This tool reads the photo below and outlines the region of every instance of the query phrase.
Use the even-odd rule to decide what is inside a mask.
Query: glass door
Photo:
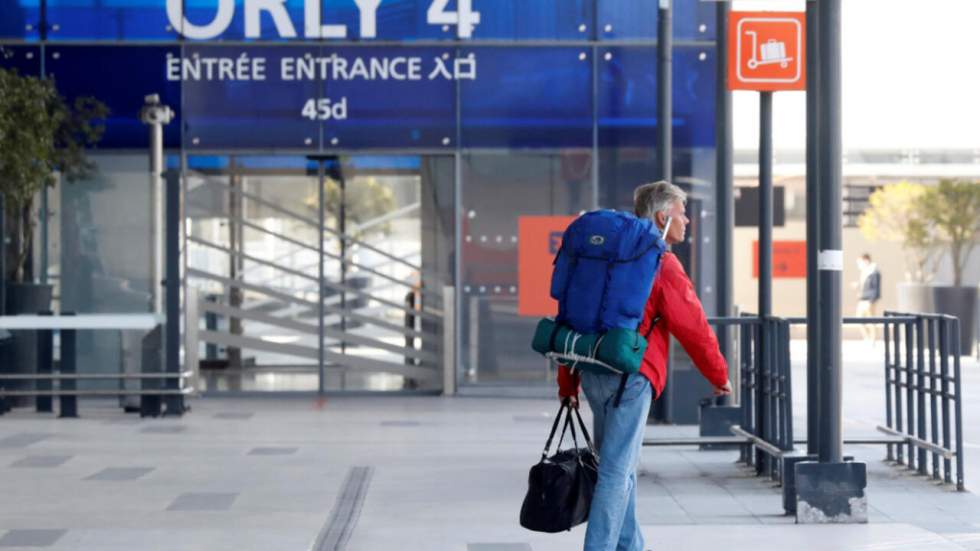
[[[451,283],[452,209],[452,157],[390,156],[326,157],[231,157],[208,168],[196,168],[192,158],[185,182],[185,249],[187,284],[198,294],[198,345],[203,385],[208,391],[389,391],[438,390],[441,386],[442,286]]]

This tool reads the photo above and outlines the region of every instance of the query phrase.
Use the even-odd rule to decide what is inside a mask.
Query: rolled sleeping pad
[[[613,328],[605,333],[579,334],[567,326],[559,325],[553,341],[551,337],[557,323],[552,319],[544,317],[538,324],[532,342],[532,349],[543,355],[550,353],[570,353],[586,358],[591,357],[614,368],[622,373],[635,373],[639,371],[647,345],[646,339],[636,331],[623,328]],[[600,365],[581,361],[574,367],[609,373],[608,369]],[[594,349],[598,340],[598,350]]]

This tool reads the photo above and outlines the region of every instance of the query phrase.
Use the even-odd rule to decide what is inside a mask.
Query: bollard
[[[819,457],[815,454],[786,454],[781,459],[781,467],[783,475],[782,482],[783,507],[786,514],[796,514],[797,510],[797,489],[795,472],[796,464],[803,462],[815,462]]]
[[[159,324],[143,338],[141,352],[141,372],[146,373],[163,373],[163,368],[161,355],[163,326]],[[140,417],[158,417],[162,414],[163,401],[161,395],[151,394],[142,394],[140,401]],[[163,379],[141,379],[141,390],[145,391],[154,390],[160,390],[164,383]]]
[[[53,331],[49,329],[39,329],[37,332],[37,374],[42,376],[53,374]],[[36,412],[41,413],[49,413],[53,412],[53,401],[52,396],[44,396],[38,395],[35,400]],[[52,391],[54,382],[50,379],[39,378],[36,382],[36,387],[39,392]],[[41,311],[39,315],[46,316],[50,316],[54,313],[50,311]]]
[[[867,485],[867,475],[866,464],[853,462],[823,463],[802,461],[795,464],[796,504],[796,523],[801,524],[855,523],[868,523],[867,498],[864,491]]]
[[[714,398],[705,398],[700,401],[699,416],[699,436],[731,436],[731,426],[740,424],[742,415],[742,408],[738,406],[727,406],[714,405]],[[700,444],[699,450],[724,450],[742,448],[742,444]]]
[[[76,330],[70,329],[60,329],[60,373],[64,375],[73,375],[77,373],[76,364],[77,360],[76,345]],[[77,418],[77,396],[72,394],[60,395],[60,409],[59,418]],[[73,377],[60,380],[60,390],[71,393],[77,390],[77,382]],[[64,312],[63,316],[72,316],[75,312]]]

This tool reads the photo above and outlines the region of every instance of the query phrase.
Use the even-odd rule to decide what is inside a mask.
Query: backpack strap
[[[620,382],[613,404],[614,408],[618,408],[620,404],[622,396],[624,393],[628,378],[629,374],[625,373],[621,376]]]
[[[564,253],[570,257],[570,266],[568,267],[569,275],[566,279],[564,287],[562,290],[561,297],[558,301],[559,310],[555,319],[556,323],[562,323],[565,319],[565,310],[564,305],[572,279],[569,274],[574,270],[578,262],[578,255],[566,252]],[[554,264],[557,264],[558,256],[564,252],[564,244],[559,250],[555,257]]]
[[[613,403],[614,407],[618,408],[627,383],[628,377],[629,374],[624,373],[621,377],[620,383]],[[658,316],[652,320],[650,325],[644,337],[648,338],[652,332],[654,327],[661,318],[661,316]]]
[[[560,326],[556,316],[553,329],[549,338],[549,344],[548,351],[555,351],[555,345],[556,339]]]
[[[644,335],[646,339],[650,339],[649,338],[656,325],[662,317],[663,316],[656,316],[651,322],[646,333]]]

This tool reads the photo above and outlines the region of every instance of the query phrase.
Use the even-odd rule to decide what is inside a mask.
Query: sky
[[[842,66],[843,142],[844,150],[903,149],[980,149],[980,32],[980,0],[842,0]],[[774,101],[774,147],[778,150],[801,150],[805,148],[805,92],[777,92]],[[758,92],[734,92],[734,141],[736,149],[755,149],[758,145]],[[733,0],[733,9],[741,11],[766,10],[803,11],[806,4],[801,0]]]

